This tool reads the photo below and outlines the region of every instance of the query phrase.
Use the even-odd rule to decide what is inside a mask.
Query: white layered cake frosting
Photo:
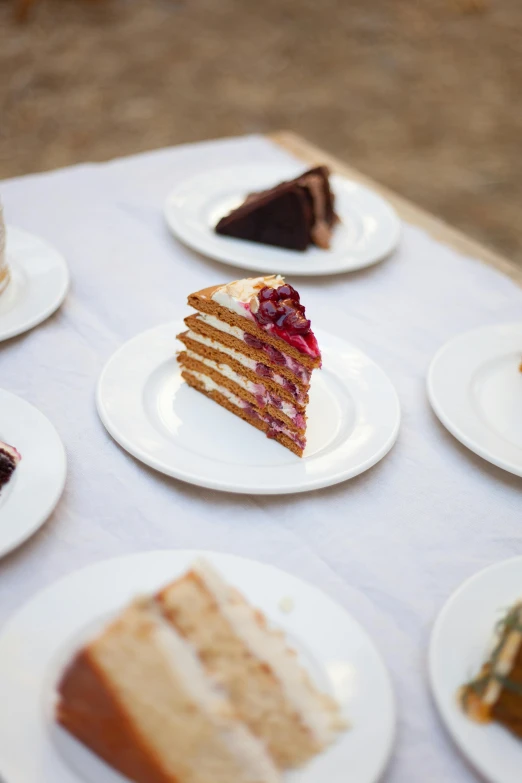
[[[9,268],[7,264],[6,253],[6,229],[3,214],[3,209],[0,204],[0,294],[5,290],[9,282],[10,278]]]

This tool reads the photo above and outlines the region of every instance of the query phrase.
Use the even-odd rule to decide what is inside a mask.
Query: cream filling
[[[216,728],[225,746],[244,772],[244,780],[257,783],[261,780],[271,783],[279,783],[280,777],[278,772],[263,745],[245,726],[233,718],[229,705],[222,692],[206,673],[195,651],[175,630],[171,624],[164,620],[159,612],[152,610],[155,626],[153,633],[153,641],[166,660],[177,686],[181,685],[189,697]]]
[[[202,363],[218,372],[222,375],[254,395],[263,398],[265,406],[272,403],[268,392],[265,386],[261,383],[255,383],[234,371],[229,365],[222,363],[218,363],[189,349],[186,349],[187,356]],[[280,410],[287,416],[292,419],[299,413],[293,405],[283,400],[280,400],[281,404]]]
[[[224,582],[211,565],[200,559],[193,567],[214,597],[222,613],[238,636],[250,650],[253,655],[267,664],[280,683],[287,699],[298,714],[302,722],[323,747],[333,741],[342,726],[342,722],[334,705],[324,699],[310,684],[304,671],[297,662],[294,653],[288,649],[283,634],[267,630],[258,623],[254,609],[232,588]]]
[[[249,278],[231,282],[216,289],[212,295],[212,299],[222,306],[245,317],[252,319],[251,312],[257,312],[259,304],[257,296],[260,290],[265,287],[276,288],[284,284],[284,278],[278,275],[271,275],[265,277]]]
[[[239,327],[231,325],[208,313],[198,312],[197,316],[198,318],[217,330],[231,335],[242,341],[244,340],[244,330]],[[244,316],[244,313],[240,314]]]
[[[253,408],[250,404],[230,391],[229,389],[218,384],[211,378],[204,374],[187,368],[186,372],[197,379],[204,387],[208,391],[216,391],[233,403],[236,407],[246,409]],[[261,412],[256,410],[257,415],[261,420],[269,422],[272,429],[287,435],[290,439],[299,444],[303,442],[296,432],[285,426],[283,423],[276,425],[270,422],[271,416],[262,414]]]
[[[231,335],[244,342],[244,330],[239,327],[231,325],[221,320],[215,316],[206,313],[198,312],[197,317],[201,320],[217,330]],[[285,359],[285,366],[305,382],[309,382],[310,376],[310,372],[296,360],[288,356],[278,348],[278,350]]]

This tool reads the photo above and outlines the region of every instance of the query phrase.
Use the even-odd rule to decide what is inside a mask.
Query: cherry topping
[[[264,286],[266,287],[261,289],[258,295],[259,302],[270,301],[277,301],[279,298],[278,289],[273,288]]]
[[[255,313],[255,318],[259,324],[264,325],[275,322],[279,316],[278,307],[278,302],[277,304],[270,300],[262,301],[256,314]]]
[[[298,292],[291,285],[284,284],[275,289],[267,287],[262,288],[258,295],[259,306],[257,312],[252,315],[259,326],[273,333],[302,352],[319,357],[320,355],[316,340],[311,330],[311,323],[305,316],[305,307],[301,304]],[[284,357],[277,351],[273,354],[268,347],[262,346],[277,364],[286,364]],[[255,346],[250,339],[245,338],[248,344]]]
[[[303,314],[297,311],[294,311],[287,316],[284,323],[286,329],[292,333],[305,335],[309,333],[311,325],[310,321],[305,318]]]
[[[288,299],[293,300],[293,302],[300,303],[300,297],[298,293],[292,286],[288,284],[284,284],[277,289],[278,297],[280,299]]]

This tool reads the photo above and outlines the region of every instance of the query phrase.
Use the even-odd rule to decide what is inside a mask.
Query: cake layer
[[[109,628],[82,651],[66,672],[59,687],[60,699],[57,716],[62,725],[114,767],[137,783],[279,783],[279,773],[263,746],[236,717],[222,691],[208,676],[195,652],[163,617],[152,600],[132,604]]]
[[[259,340],[239,327],[230,325],[213,316],[199,313],[190,316],[185,319],[185,323],[190,331],[226,346],[230,349],[247,357],[253,362],[268,367],[271,371],[295,385],[298,391],[306,393],[310,384],[311,371],[292,357],[275,348],[263,340]]]
[[[264,741],[267,747],[282,768],[299,766],[334,740],[343,725],[335,702],[316,690],[296,658],[295,652],[288,648],[283,635],[268,628],[264,616],[248,604],[237,591],[229,587],[208,563],[202,562],[196,564],[191,572],[163,590],[158,596],[166,615],[195,648],[207,667],[224,686],[238,714],[254,733]]]
[[[306,443],[305,439],[276,419],[269,414],[261,415],[257,409],[232,393],[227,389],[218,385],[206,375],[202,375],[183,369],[182,376],[188,384],[229,411],[263,432],[270,438],[276,440],[298,456],[302,456]]]
[[[211,367],[207,358],[203,362],[197,354],[191,355],[185,351],[177,355],[181,367],[199,375],[207,376],[218,386],[225,389],[257,411],[260,416],[268,415],[281,421],[289,431],[293,431],[300,436],[304,436],[306,425],[306,416],[300,412],[294,413],[295,409],[289,403],[282,401],[274,395],[270,395],[261,384],[253,384],[247,379],[240,376],[232,377],[232,372],[227,365]],[[255,391],[245,387],[249,385],[255,387]]]
[[[262,329],[252,317],[247,317],[248,309],[244,307],[245,316],[219,304],[211,296],[222,287],[214,286],[191,294],[188,298],[188,305],[201,312],[215,317],[231,326],[235,326],[259,340],[267,343],[278,350],[287,354],[310,370],[321,366],[321,360],[320,356],[309,355],[305,340],[296,335],[294,341],[294,345],[273,334],[267,329]],[[302,342],[302,351],[294,346]]]

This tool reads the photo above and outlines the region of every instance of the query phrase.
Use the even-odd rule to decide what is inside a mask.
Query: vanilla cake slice
[[[297,454],[302,456],[306,443],[306,408],[312,370],[321,366],[321,353],[297,291],[279,275],[245,279],[201,290],[190,295],[187,302],[199,312],[184,319],[188,330],[178,336],[186,348],[178,355],[183,377],[187,383]]]
[[[65,672],[59,685],[59,698],[56,716],[62,726],[113,767],[136,783],[278,783],[280,777],[276,767],[263,745],[236,717],[225,695],[208,675],[194,650],[162,616],[157,604],[150,598],[132,604],[101,634],[78,653]]]
[[[157,597],[164,613],[178,631],[194,648],[209,671],[224,687],[238,715],[255,735],[261,739],[279,766],[284,769],[299,766],[331,744],[346,725],[334,700],[318,691],[297,659],[295,652],[288,647],[283,633],[269,627],[262,613],[255,609],[205,561],[198,561],[190,572],[161,591]]]

